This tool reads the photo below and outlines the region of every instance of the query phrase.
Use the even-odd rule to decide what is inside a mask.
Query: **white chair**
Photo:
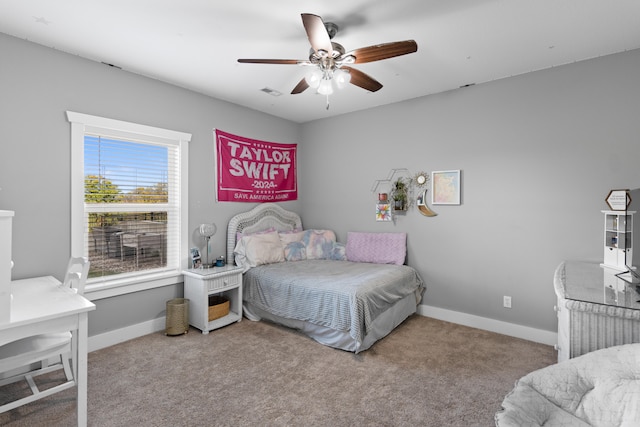
[[[8,411],[20,406],[69,388],[76,385],[77,371],[75,363],[72,370],[70,364],[71,355],[76,344],[71,332],[41,334],[25,338],[0,346],[0,376],[8,376],[0,380],[0,387],[22,380],[26,380],[33,394],[13,401],[0,406],[0,413]],[[60,286],[69,288],[81,295],[83,294],[90,264],[86,258],[79,257],[70,259],[63,281]],[[40,391],[34,381],[33,377],[63,368],[66,378],[65,382],[56,386]],[[36,368],[28,370],[37,363],[41,366]],[[50,365],[49,362],[55,358],[59,360]]]
[[[64,287],[70,288],[80,295],[84,295],[84,289],[90,266],[90,262],[85,257],[72,257],[69,261],[62,285]]]

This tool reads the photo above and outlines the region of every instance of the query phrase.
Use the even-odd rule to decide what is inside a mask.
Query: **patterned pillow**
[[[336,237],[334,232],[330,230],[315,230],[311,229],[309,230],[305,230],[302,242],[304,243],[306,250],[306,259],[331,259],[333,247],[336,241]]]
[[[376,233],[354,232],[348,232],[347,236],[346,251],[347,260],[355,262],[363,262],[385,264],[394,264],[403,265],[406,257],[406,233]]]
[[[333,260],[338,260],[343,261],[347,260],[346,253],[346,247],[343,243],[335,242],[333,246],[330,259]]]
[[[284,256],[286,261],[300,261],[306,259],[306,250],[305,246],[302,242],[298,241],[294,241],[287,244],[284,249]]]

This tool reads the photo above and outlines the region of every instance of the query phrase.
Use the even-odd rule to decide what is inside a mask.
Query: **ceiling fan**
[[[304,78],[294,87],[291,94],[298,94],[310,87],[317,89],[318,93],[329,96],[333,92],[332,81],[339,89],[350,83],[369,91],[374,92],[382,88],[382,84],[370,76],[350,66],[352,64],[359,64],[381,60],[412,53],[417,52],[417,43],[413,40],[409,40],[385,43],[361,48],[346,52],[343,46],[331,40],[338,31],[338,26],[330,22],[325,23],[320,16],[312,14],[302,14],[302,21],[311,46],[309,60],[283,59],[237,59],[241,63],[274,64],[286,64],[307,66],[311,67]]]

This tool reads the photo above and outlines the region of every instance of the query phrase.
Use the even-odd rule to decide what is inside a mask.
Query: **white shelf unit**
[[[603,266],[623,270],[628,270],[627,266],[631,266],[632,262],[633,220],[633,215],[635,211],[608,211],[601,211],[604,215],[604,253]]]
[[[189,299],[189,324],[201,330],[203,334],[207,334],[211,331],[235,322],[241,321],[242,317],[242,268],[237,266],[218,267],[197,269],[190,269],[182,271],[184,278],[184,297]],[[230,307],[229,312],[226,316],[210,321],[208,319],[208,303],[210,295],[221,295],[229,299]]]

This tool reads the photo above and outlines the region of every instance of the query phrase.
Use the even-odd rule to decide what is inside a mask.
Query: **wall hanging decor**
[[[429,179],[429,175],[424,172],[418,172],[413,179],[414,183],[419,194],[416,200],[416,205],[418,210],[422,215],[430,217],[438,215],[437,213],[430,209],[427,205],[427,189],[421,190],[427,183]]]
[[[379,193],[378,196],[378,201],[376,205],[376,221],[392,221],[391,205],[388,199],[388,193]]]
[[[416,205],[418,209],[421,214],[428,217],[432,217],[437,215],[437,213],[432,210],[428,207],[426,203],[427,197],[427,189],[426,189],[418,196]]]
[[[409,197],[409,189],[410,181],[402,177],[398,177],[393,183],[392,188],[393,210],[396,211],[405,211],[408,209],[409,205],[408,201]]]
[[[623,210],[627,210],[631,202],[631,198],[629,194],[630,189],[617,189],[615,190],[610,190],[605,200],[610,210],[619,211]]]
[[[395,168],[390,170],[388,178],[374,181],[371,191],[374,193],[385,190],[389,193],[378,193],[378,199],[376,203],[376,221],[394,221],[394,215],[405,214],[413,204],[414,194],[418,193],[416,204],[418,210],[422,215],[429,216],[436,216],[436,213],[427,207],[426,200],[427,189],[423,189],[427,184],[429,180],[429,175],[425,172],[419,172],[413,175],[405,168]]]
[[[420,187],[425,186],[429,178],[429,175],[424,172],[419,172],[414,176],[415,186]]]
[[[448,170],[446,171],[435,171],[431,173],[432,185],[432,192],[431,196],[433,205],[460,205],[460,194],[461,186],[460,175],[460,170]]]
[[[284,144],[255,140],[230,134],[216,129],[214,130],[217,197],[217,201],[248,202],[276,202],[297,200],[297,174],[296,170],[297,160],[297,144]]]
[[[380,190],[385,192],[379,193],[375,208],[377,221],[394,221],[397,214],[404,214],[408,208],[409,190],[405,184],[411,181],[411,175],[408,169],[404,168],[391,169],[386,179],[375,180],[371,189],[372,193],[376,193]],[[380,196],[383,194],[387,203],[380,205]],[[399,194],[402,189],[404,195]]]

